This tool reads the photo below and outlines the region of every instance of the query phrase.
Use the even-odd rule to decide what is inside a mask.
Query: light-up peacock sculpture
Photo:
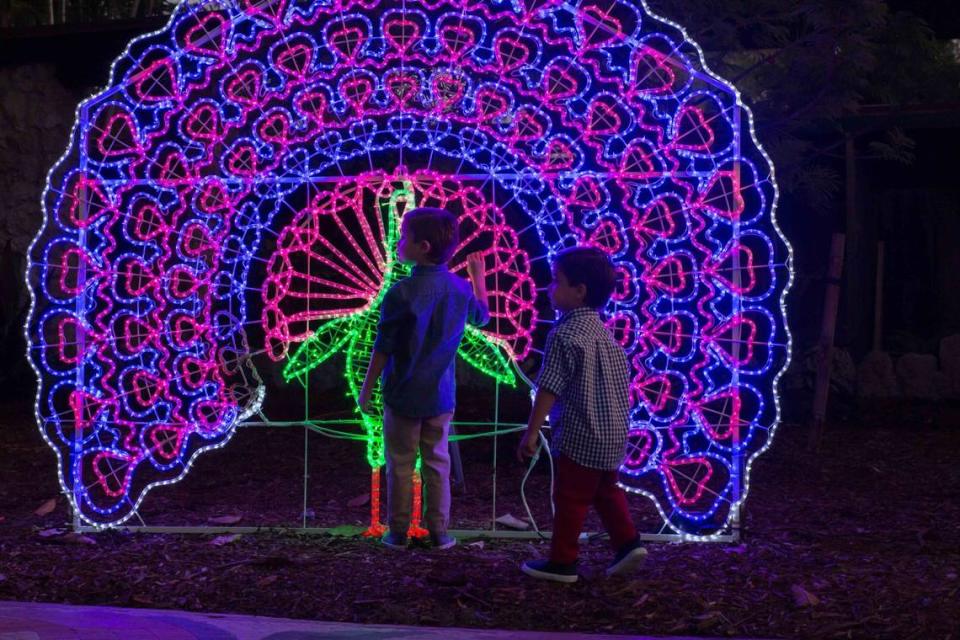
[[[589,243],[608,251],[618,271],[618,287],[605,312],[609,328],[627,352],[633,371],[630,441],[620,476],[625,487],[652,499],[668,528],[685,536],[709,536],[724,530],[747,491],[751,463],[769,444],[778,421],[777,382],[790,356],[783,300],[790,283],[790,248],[774,222],[777,194],[771,163],[753,136],[752,116],[733,87],[706,69],[699,49],[678,26],[655,16],[640,2],[621,0],[412,1],[350,0],[239,0],[181,3],[164,29],[133,41],[113,66],[108,88],[81,104],[69,148],[51,172],[43,200],[44,222],[30,252],[28,283],[35,298],[27,328],[30,358],[38,373],[37,419],[44,436],[58,455],[60,480],[79,518],[100,526],[129,520],[152,487],[178,481],[202,452],[226,444],[239,424],[258,411],[265,397],[256,362],[279,361],[292,382],[334,354],[343,357],[347,387],[357,390],[384,289],[406,272],[393,253],[399,223],[412,206],[444,206],[460,218],[462,240],[450,268],[464,273],[467,252],[484,251],[492,315],[491,325],[468,333],[459,355],[503,384],[517,382],[515,364],[539,351],[550,317],[544,293],[551,259],[562,248]],[[361,419],[375,485],[382,459],[378,414]]]

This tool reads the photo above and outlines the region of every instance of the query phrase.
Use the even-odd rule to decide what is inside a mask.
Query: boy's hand
[[[485,277],[484,254],[482,251],[477,251],[472,253],[467,256],[467,267],[471,280],[475,282],[481,280]]]
[[[517,459],[521,462],[525,462],[529,458],[536,456],[538,446],[539,432],[527,432],[522,437],[517,450]]]
[[[373,410],[371,398],[372,394],[368,387],[364,384],[358,396],[357,401],[360,411],[365,414],[372,414]]]

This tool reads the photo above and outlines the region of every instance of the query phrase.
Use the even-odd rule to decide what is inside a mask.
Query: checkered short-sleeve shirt
[[[627,435],[629,404],[629,366],[623,349],[615,342],[596,311],[589,308],[579,308],[564,314],[548,335],[543,364],[536,386],[557,396],[557,401],[549,415],[552,429],[551,445],[555,453],[562,453],[583,466],[607,470],[617,469],[623,460]]]

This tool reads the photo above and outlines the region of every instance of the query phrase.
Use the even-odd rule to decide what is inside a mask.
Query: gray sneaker
[[[577,582],[578,578],[576,563],[568,564],[557,564],[545,559],[526,561],[521,566],[521,570],[524,574],[538,579],[570,584]]]
[[[440,550],[446,550],[456,546],[457,542],[456,538],[445,533],[441,534],[435,534],[431,533],[430,538],[433,548]]]
[[[407,548],[407,537],[404,535],[397,534],[389,530],[381,539],[381,543],[388,548],[401,550]]]
[[[639,538],[623,546],[617,553],[614,559],[608,567],[605,572],[607,576],[625,576],[635,572],[645,561],[647,554],[647,550],[640,545]]]

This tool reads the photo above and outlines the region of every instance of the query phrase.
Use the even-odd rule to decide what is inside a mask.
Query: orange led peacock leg
[[[379,381],[377,381],[371,399],[371,413],[361,413],[361,421],[367,444],[367,461],[371,468],[370,524],[363,535],[369,537],[379,537],[385,533],[386,528],[381,519],[381,470],[385,462],[383,436],[383,400]],[[355,331],[346,352],[346,376],[352,398],[357,402],[359,395],[369,364],[377,329],[378,314],[376,309],[367,312],[358,317],[354,325]]]
[[[421,526],[423,508],[422,493],[422,477],[421,472],[422,458],[418,455],[412,479],[413,485],[413,499],[411,523],[407,533],[408,537],[415,538],[422,538],[428,536],[429,532]]]

